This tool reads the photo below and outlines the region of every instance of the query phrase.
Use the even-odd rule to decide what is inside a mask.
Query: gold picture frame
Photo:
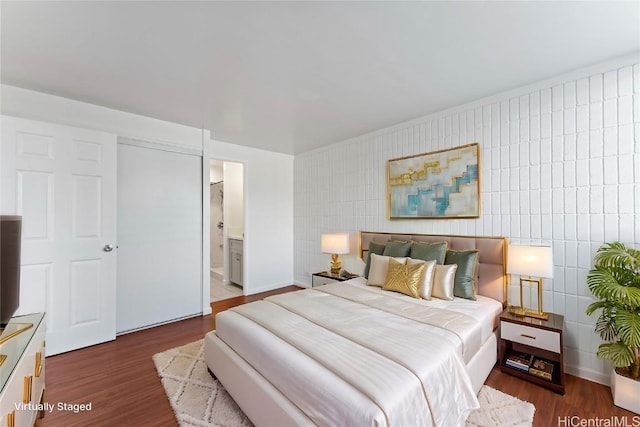
[[[464,218],[480,218],[480,167],[479,144],[476,142],[459,147],[387,160],[387,218],[392,219],[441,219]]]

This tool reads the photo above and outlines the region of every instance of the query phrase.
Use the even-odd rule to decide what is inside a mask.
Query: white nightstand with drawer
[[[500,317],[500,367],[501,371],[547,388],[561,394],[565,393],[565,383],[562,345],[564,316],[549,313],[549,320],[543,320],[520,316],[509,313],[505,310]],[[532,356],[531,365],[540,359],[541,363],[535,367],[546,366],[550,369],[547,373],[538,371],[532,365],[528,369],[524,366],[510,363],[508,359],[526,355]],[[544,378],[547,374],[551,378]]]

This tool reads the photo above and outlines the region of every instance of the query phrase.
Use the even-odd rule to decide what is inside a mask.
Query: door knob
[[[112,245],[108,244],[103,247],[103,251],[107,252],[111,252],[114,248]]]

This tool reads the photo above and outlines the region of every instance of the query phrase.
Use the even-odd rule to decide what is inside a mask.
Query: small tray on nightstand
[[[349,272],[343,272],[339,275],[335,275],[326,271],[325,271],[312,274],[312,286],[318,286],[323,285],[328,283],[341,282],[354,278],[359,277],[357,274],[347,273]]]

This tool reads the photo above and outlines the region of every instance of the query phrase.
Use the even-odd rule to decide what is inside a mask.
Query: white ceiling
[[[215,139],[285,153],[296,154],[606,60],[640,51],[640,2],[299,2],[93,2],[1,2],[1,82],[209,130]]]

